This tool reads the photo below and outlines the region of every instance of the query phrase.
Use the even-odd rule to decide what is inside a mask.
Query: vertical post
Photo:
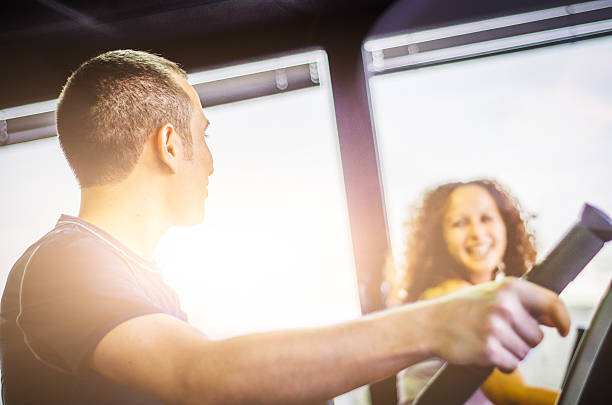
[[[374,133],[369,103],[361,51],[362,43],[373,20],[365,21],[353,19],[348,27],[344,21],[342,35],[337,32],[326,35],[325,48],[328,54],[330,72],[346,192],[352,239],[360,296],[362,313],[370,313],[384,308],[383,298],[381,293],[382,271],[388,244],[383,195],[377,159]],[[393,405],[397,403],[397,394],[394,376],[369,386],[373,405]]]
[[[381,183],[379,177],[374,137],[362,60],[361,46],[370,24],[352,20],[352,24],[348,27],[343,22],[344,33],[326,36],[325,49],[328,55],[331,80],[349,215],[356,268],[359,285],[362,313],[369,313],[383,308],[380,289],[385,252],[388,248]]]

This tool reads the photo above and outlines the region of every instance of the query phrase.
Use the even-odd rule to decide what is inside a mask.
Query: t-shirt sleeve
[[[22,331],[28,348],[36,358],[51,367],[75,375],[88,370],[88,356],[102,338],[119,324],[135,317],[164,311],[149,300],[137,282],[130,264],[111,248],[87,238],[80,238],[57,243],[43,244],[32,256],[23,274],[20,287],[18,325]]]

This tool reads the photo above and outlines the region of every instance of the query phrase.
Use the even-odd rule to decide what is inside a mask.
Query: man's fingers
[[[570,323],[570,317],[564,305],[559,298],[557,294],[547,289],[524,280],[512,279],[509,284],[513,290],[517,292],[518,297],[523,307],[534,317],[539,320],[544,324],[548,326],[556,327],[559,332],[562,336],[566,336],[569,331]]]
[[[505,373],[509,373],[516,369],[521,359],[516,357],[516,356],[505,348],[498,340],[494,339],[490,339],[488,343],[487,348],[490,352],[488,357],[490,362],[503,372]]]
[[[535,320],[519,302],[515,309],[513,307],[513,314],[511,322],[513,330],[531,347],[534,347],[542,341],[543,337],[543,333],[540,328],[538,321]]]
[[[493,321],[494,323],[495,335],[505,350],[509,352],[519,361],[525,358],[532,346],[530,342],[528,342],[514,330],[512,326],[505,320],[497,318],[497,321]]]
[[[570,320],[566,308],[554,292],[517,278],[510,277],[499,283],[484,283],[432,302],[441,306],[442,338],[435,347],[436,354],[452,363],[467,364],[494,365],[504,372],[511,372],[527,354],[531,348],[537,345],[544,337],[539,324],[555,326],[563,336],[569,332]]]

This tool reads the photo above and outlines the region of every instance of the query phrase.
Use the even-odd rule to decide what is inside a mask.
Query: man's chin
[[[179,219],[175,225],[178,226],[195,226],[199,225],[204,221],[205,217],[205,211],[201,209],[201,212],[193,213],[184,216]]]
[[[195,217],[190,225],[191,226],[195,226],[200,224],[204,221],[205,217],[205,212],[206,211],[202,210],[201,213]]]

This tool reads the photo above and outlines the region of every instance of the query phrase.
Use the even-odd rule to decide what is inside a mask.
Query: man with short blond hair
[[[213,171],[213,160],[204,137],[209,124],[194,88],[187,83],[185,74],[175,63],[145,52],[123,50],[108,52],[86,62],[72,74],[62,92],[57,112],[58,135],[67,159],[81,186],[81,204],[78,217],[62,216],[54,229],[29,248],[12,268],[2,299],[2,354],[3,396],[5,405],[31,404],[304,404],[320,402],[366,384],[388,377],[416,362],[434,356],[459,364],[493,365],[510,372],[542,338],[537,319],[566,335],[569,327],[568,313],[554,293],[518,279],[483,284],[441,299],[400,307],[327,327],[260,333],[213,341],[188,324],[175,293],[164,282],[151,258],[155,245],[169,226],[199,224],[203,219],[208,180]]]

